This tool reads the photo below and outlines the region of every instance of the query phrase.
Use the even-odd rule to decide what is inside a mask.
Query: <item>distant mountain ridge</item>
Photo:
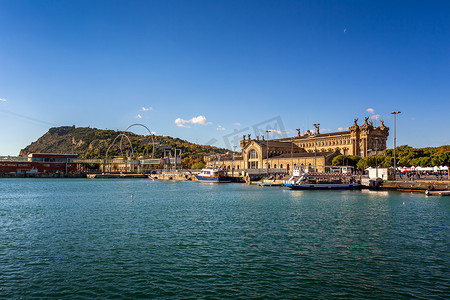
[[[107,150],[112,144],[115,138],[123,132],[111,130],[105,130],[87,127],[63,126],[52,128],[37,140],[20,151],[20,156],[26,156],[31,153],[75,153],[84,158],[104,158]],[[162,157],[164,154],[164,150],[177,148],[182,150],[182,157],[185,165],[191,165],[202,161],[204,155],[219,154],[224,154],[230,150],[207,145],[198,145],[181,139],[168,136],[154,136],[155,144],[155,157]],[[152,141],[150,136],[138,135],[130,132],[126,132],[127,137],[129,138],[133,147],[135,157],[141,156],[148,157],[152,156]],[[122,145],[122,154],[119,147],[119,138],[111,148],[108,153],[109,158],[124,156],[131,153],[131,148],[128,139],[124,138]]]

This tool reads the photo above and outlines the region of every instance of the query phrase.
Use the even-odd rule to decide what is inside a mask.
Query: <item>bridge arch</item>
[[[128,131],[131,127],[138,126],[144,127],[149,133],[150,137],[151,135],[152,143],[152,158],[154,158],[155,145],[154,144],[154,134],[150,131],[148,127],[144,125],[139,123],[135,123],[127,127],[124,132],[128,132]],[[123,136],[120,142],[120,145],[122,145],[122,142]]]
[[[108,157],[108,153],[111,147],[114,146],[115,143],[118,138],[121,137],[121,140],[120,145],[119,147],[122,155],[123,157],[122,146],[122,141],[123,137],[126,137],[130,145],[132,152],[131,157],[135,156],[134,155],[134,150],[131,142],[127,135],[123,133],[122,133],[117,136],[116,137],[108,148],[106,152],[105,157],[106,158]]]

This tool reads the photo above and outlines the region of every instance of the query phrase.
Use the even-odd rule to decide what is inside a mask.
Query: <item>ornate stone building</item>
[[[374,127],[372,121],[369,121],[367,116],[363,125],[359,126],[357,123],[358,119],[354,119],[354,124],[346,131],[322,134],[320,134],[318,127],[315,133],[310,132],[309,130],[303,135],[298,134],[298,135],[294,137],[276,140],[276,141],[287,142],[292,142],[299,147],[304,149],[308,152],[315,152],[316,149],[318,152],[327,151],[338,151],[343,155],[354,155],[364,157],[370,156],[376,152],[386,149],[386,144],[389,133],[389,128],[384,125],[384,121],[382,119],[380,126]]]
[[[333,158],[340,153],[333,151],[324,151],[311,153],[300,147],[294,141],[284,140],[272,140],[268,141],[263,139],[251,139],[249,135],[248,139],[241,140],[242,158],[241,168],[248,169],[285,169],[288,173],[295,166],[300,165],[312,168],[316,166],[317,169],[322,170],[322,166],[330,165]]]
[[[299,128],[297,136],[287,138],[270,140],[264,140],[264,137],[252,139],[250,135],[244,136],[240,143],[242,155],[234,158],[234,170],[251,169],[263,169],[267,168],[276,169],[285,169],[288,173],[295,166],[304,166],[310,168],[315,168],[319,171],[324,171],[324,166],[330,166],[333,158],[339,155],[354,155],[364,157],[374,154],[378,151],[386,150],[386,143],[389,133],[389,128],[385,126],[382,119],[380,126],[374,127],[372,122],[366,117],[364,124],[360,126],[357,123],[358,119],[354,119],[354,124],[346,131],[321,134],[318,125],[315,132],[308,131],[301,136]],[[233,159],[229,156],[221,158],[221,165],[230,170],[233,168]],[[207,165],[213,165],[213,160],[209,159]]]

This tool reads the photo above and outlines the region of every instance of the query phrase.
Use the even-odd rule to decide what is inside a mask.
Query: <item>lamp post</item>
[[[378,168],[377,157],[378,145],[378,141],[379,140],[375,139],[375,151],[376,167],[376,178],[378,178]]]
[[[268,163],[268,157],[269,159],[268,151],[269,145],[268,147],[269,133],[273,131],[271,130],[266,130],[265,132],[267,133],[266,146],[266,171],[267,175],[269,173],[268,170],[269,172]]]
[[[294,166],[293,151],[293,147],[294,143],[292,140],[291,145],[291,165],[292,173],[293,175]]]
[[[393,114],[394,116],[394,180],[396,180],[396,171],[397,173],[396,164],[396,115],[402,113],[399,111],[393,111],[389,114]]]
[[[316,128],[315,136],[314,134],[315,138],[315,149],[314,166],[314,172],[317,172],[317,136],[319,133],[319,128],[320,124],[318,123],[312,125]]]
[[[233,158],[232,173],[232,177],[234,177],[234,172],[235,166],[234,162],[235,154],[236,145],[233,146],[234,152],[233,150],[233,155],[232,159]]]

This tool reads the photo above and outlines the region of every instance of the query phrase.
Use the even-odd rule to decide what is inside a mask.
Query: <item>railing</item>
[[[153,159],[130,160],[120,159],[84,159],[78,158],[72,160],[73,163],[84,164],[124,164],[133,165],[158,165],[162,162],[166,164],[175,164],[175,161],[177,164],[181,164],[181,158]]]
[[[109,164],[139,164],[140,161],[138,160],[133,160],[113,159],[86,159],[79,158],[71,160],[73,163],[84,164],[104,164],[102,163]]]
[[[236,170],[235,168],[235,172],[239,172],[240,173],[243,171],[248,174],[254,175],[269,174],[273,174],[286,173],[287,171],[286,169],[282,168],[272,168],[266,169],[268,168],[264,168],[262,169],[246,169]]]
[[[8,156],[7,156],[0,156],[0,161],[9,162],[29,162],[29,158],[27,157]]]
[[[64,162],[79,164],[112,164],[135,165],[158,165],[162,163],[165,164],[169,164],[173,165],[176,164],[181,165],[181,158],[145,159],[136,160],[118,159],[95,159],[73,158],[69,158],[65,159],[57,158],[61,161],[56,161],[56,163],[66,163]],[[36,162],[36,160],[32,158],[27,157],[11,156],[0,156],[0,162]],[[50,163],[47,161],[38,161],[44,163]]]

